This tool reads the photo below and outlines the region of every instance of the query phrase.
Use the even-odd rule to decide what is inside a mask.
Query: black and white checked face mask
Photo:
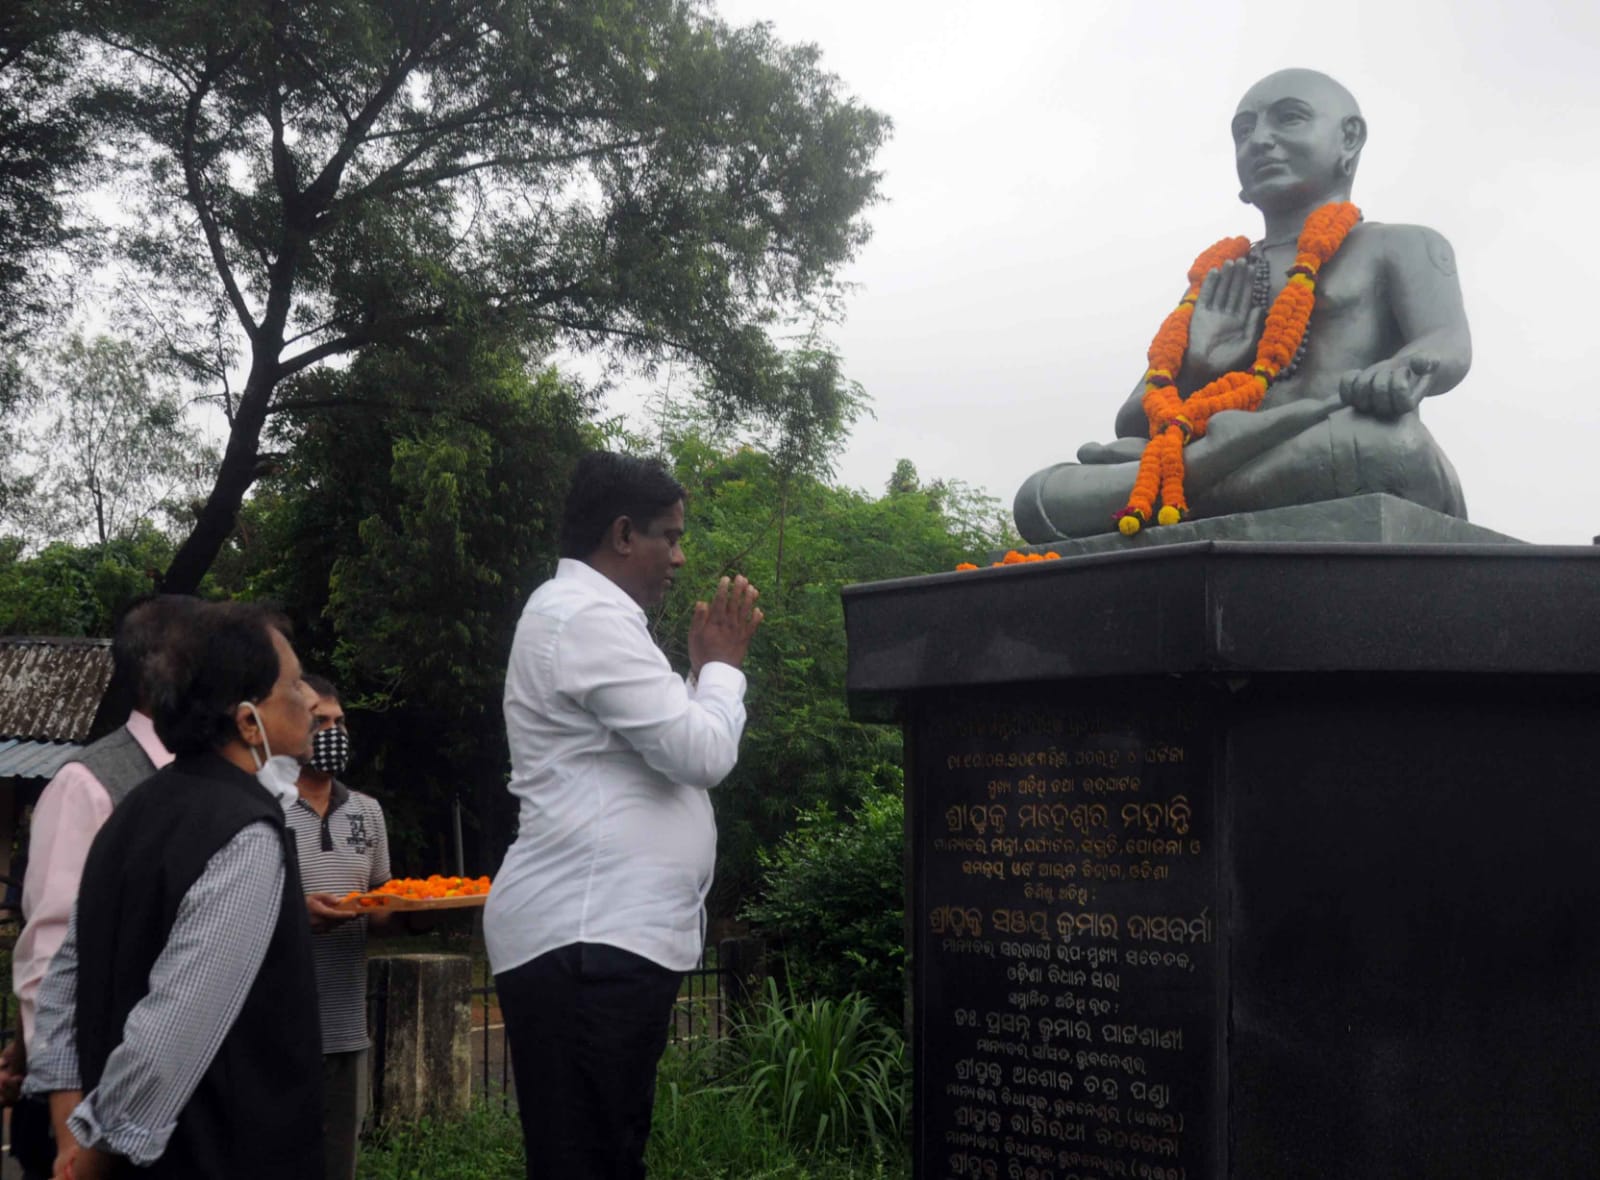
[[[328,775],[336,776],[342,773],[348,764],[350,751],[348,735],[342,727],[334,726],[317,731],[313,736],[312,752],[310,764],[314,769]]]

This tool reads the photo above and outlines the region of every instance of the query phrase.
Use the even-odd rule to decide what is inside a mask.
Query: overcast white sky
[[[886,201],[870,213],[875,236],[845,276],[859,286],[833,336],[851,376],[867,388],[877,419],[859,423],[838,472],[842,482],[880,492],[897,457],[911,458],[923,476],[959,477],[1009,503],[1026,474],[1072,455],[1082,441],[1111,438],[1114,413],[1141,373],[1150,336],[1183,289],[1183,272],[1199,249],[1227,234],[1260,235],[1259,214],[1238,202],[1228,124],[1239,96],[1259,76],[1290,65],[1325,70],[1353,90],[1371,127],[1353,197],[1371,220],[1430,224],[1454,243],[1474,338],[1474,368],[1457,390],[1424,404],[1424,418],[1460,471],[1472,520],[1530,541],[1587,544],[1600,530],[1600,248],[1600,4],[1578,0],[1384,0],[1119,3],[1089,0],[717,0],[718,11],[733,24],[770,21],[785,40],[815,42],[848,91],[895,119],[895,136],[879,157]]]

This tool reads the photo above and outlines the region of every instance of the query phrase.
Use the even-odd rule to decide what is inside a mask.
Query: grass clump
[[[871,1003],[858,993],[841,999],[784,997],[769,979],[766,997],[742,1023],[732,1044],[735,1074],[750,1106],[771,1116],[783,1141],[815,1152],[843,1149],[859,1143],[881,1154],[903,1150],[909,1111],[909,1075],[903,1038],[895,1029],[875,1016]]]
[[[646,1156],[649,1175],[664,1180],[910,1180],[909,1156],[903,1144],[839,1143],[821,1147],[786,1139],[780,1124],[764,1102],[756,1099],[743,1079],[749,1067],[748,1053],[728,1041],[694,1046],[669,1046],[659,1071],[652,1132]]]
[[[357,1172],[358,1180],[503,1180],[524,1175],[525,1167],[521,1130],[515,1111],[503,1108],[499,1102],[475,1102],[463,1120],[425,1119],[412,1123],[389,1122],[371,1134],[363,1145]]]

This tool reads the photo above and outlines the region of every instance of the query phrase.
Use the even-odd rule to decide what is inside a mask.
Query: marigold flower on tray
[[[491,884],[490,877],[467,878],[434,874],[425,879],[395,878],[368,892],[356,891],[346,895],[342,900],[370,908],[384,906],[386,898],[391,897],[413,900],[434,900],[446,898],[482,896],[489,892]]]

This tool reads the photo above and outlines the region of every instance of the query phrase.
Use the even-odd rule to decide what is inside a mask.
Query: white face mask
[[[254,747],[248,747],[257,768],[256,775],[259,782],[282,802],[289,803],[298,798],[297,782],[301,768],[299,760],[287,755],[273,756],[263,723],[253,703],[243,702],[244,707],[249,708],[261,732],[262,745],[265,751],[265,760],[257,753]]]

